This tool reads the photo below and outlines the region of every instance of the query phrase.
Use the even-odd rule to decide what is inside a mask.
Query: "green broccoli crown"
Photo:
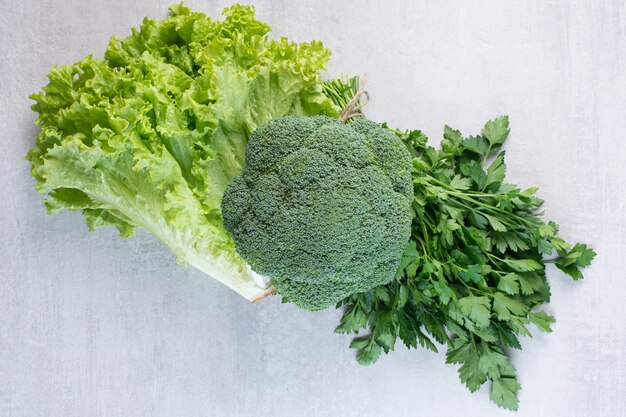
[[[411,216],[410,207],[413,196],[410,155],[400,139],[374,122],[359,119],[347,124],[325,116],[308,117],[288,116],[272,121],[258,128],[251,136],[246,153],[247,165],[244,171],[229,184],[222,201],[224,225],[233,238],[237,250],[256,272],[271,277],[278,292],[299,306],[311,310],[319,310],[334,304],[348,296],[389,282],[393,279],[402,254],[410,235]]]

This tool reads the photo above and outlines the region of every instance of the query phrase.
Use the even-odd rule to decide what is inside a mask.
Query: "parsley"
[[[389,353],[399,338],[409,349],[421,346],[437,352],[437,342],[448,347],[446,363],[459,364],[460,380],[473,392],[491,380],[491,398],[499,407],[518,410],[517,392],[522,389],[506,353],[509,348],[520,349],[519,335],[532,336],[528,326],[532,324],[542,331],[550,332],[555,319],[539,308],[551,298],[544,265],[551,261],[563,272],[575,279],[583,278],[580,269],[590,264],[596,253],[585,244],[570,245],[557,235],[558,227],[554,222],[544,222],[539,211],[542,200],[535,196],[536,188],[524,190],[505,182],[505,153],[500,149],[509,133],[508,116],[486,122],[481,135],[464,138],[459,131],[446,125],[440,151],[426,145],[427,139],[419,130],[406,133],[392,130],[405,141],[413,157],[413,176],[414,190],[412,234],[394,281],[371,291],[351,296],[342,302],[347,309],[336,332],[357,334],[366,328],[370,332],[354,340],[350,347],[357,350],[357,360],[362,364],[373,364],[383,352]],[[549,260],[542,259],[554,253],[556,257]]]

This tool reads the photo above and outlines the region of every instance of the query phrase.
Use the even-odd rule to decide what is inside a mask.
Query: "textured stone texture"
[[[146,0],[3,0],[0,6],[0,356],[0,417],[194,416],[487,416],[512,416],[491,404],[485,388],[472,396],[458,381],[455,367],[443,364],[443,354],[401,349],[372,367],[359,367],[347,347],[350,339],[331,332],[341,313],[331,310],[311,314],[271,298],[253,306],[225,287],[198,272],[176,264],[170,252],[146,232],[124,241],[112,229],[90,234],[78,213],[46,216],[23,158],[36,132],[27,96],[42,86],[50,65],[69,63],[89,53],[101,55],[111,34],[124,35],[145,16],[164,17],[168,1]],[[367,115],[401,128],[418,127],[437,140],[446,122],[466,132],[478,132],[484,120],[503,113],[510,114],[513,132],[506,147],[510,179],[525,186],[539,185],[548,216],[561,224],[564,238],[591,243],[600,254],[584,281],[575,283],[550,268],[554,297],[548,308],[558,318],[554,333],[523,341],[524,351],[513,355],[523,388],[519,416],[626,416],[626,265],[626,120],[624,116],[626,91],[626,3],[622,1],[395,1],[298,2],[258,0],[258,13],[278,34],[301,40],[320,38],[334,51],[328,74],[369,72],[371,100]],[[227,3],[194,1],[187,4],[215,15]]]

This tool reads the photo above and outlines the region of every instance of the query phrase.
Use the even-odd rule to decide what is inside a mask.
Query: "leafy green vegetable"
[[[247,165],[241,176],[235,177],[227,189],[222,202],[224,224],[234,239],[237,250],[256,272],[272,278],[277,291],[298,306],[312,310],[325,308],[356,292],[362,292],[392,280],[410,234],[412,189],[410,155],[401,141],[392,133],[373,122],[361,118],[347,125],[338,120],[323,116],[313,117],[286,116],[268,123],[257,129],[251,137],[247,152]]]
[[[253,7],[236,5],[225,9],[222,22],[191,11],[181,4],[171,7],[172,15],[162,21],[147,20],[125,40],[112,38],[103,60],[87,57],[72,65],[52,69],[42,93],[32,95],[41,131],[27,157],[48,211],[81,210],[90,229],[106,225],[115,226],[123,237],[132,236],[136,227],[147,229],[170,247],[180,261],[197,267],[253,301],[270,292],[256,282],[223,224],[231,231],[242,255],[255,269],[274,278],[278,290],[297,305],[318,310],[338,301],[346,310],[336,332],[354,334],[370,329],[351,342],[360,364],[370,364],[393,349],[399,338],[408,348],[447,346],[446,362],[459,364],[459,378],[472,392],[491,380],[491,399],[502,407],[517,410],[520,386],[506,349],[520,349],[519,335],[531,336],[530,323],[548,333],[555,319],[540,308],[551,297],[544,266],[550,262],[574,279],[582,279],[581,269],[589,265],[596,253],[585,244],[570,245],[557,235],[557,224],[541,221],[535,187],[524,190],[505,182],[506,166],[502,146],[510,131],[507,116],[488,121],[480,135],[465,137],[458,131],[446,125],[440,150],[430,147],[421,131],[401,132],[361,119],[344,125],[336,119],[348,108],[348,118],[362,116],[355,94],[363,89],[356,77],[320,82],[320,74],[331,53],[318,42],[300,43],[268,40],[269,26],[255,19]],[[312,118],[290,116],[330,116]]]
[[[254,284],[222,223],[220,205],[223,193],[231,179],[244,169],[247,140],[256,127],[272,119],[289,114],[338,116],[339,108],[324,94],[319,75],[331,53],[318,42],[296,44],[283,38],[277,41],[267,39],[269,27],[254,18],[254,8],[236,5],[224,10],[225,20],[218,21],[179,5],[171,7],[172,15],[162,21],[147,20],[125,40],[112,38],[103,60],[87,57],[72,65],[52,69],[43,92],[33,95],[40,130],[35,146],[28,154],[39,191],[46,196],[45,205],[50,213],[65,209],[82,211],[90,229],[105,225],[117,226],[121,236],[130,237],[138,226],[150,231],[171,248],[181,262],[189,263],[224,283],[249,299],[256,299],[267,291]]]
[[[500,150],[509,133],[508,117],[504,116],[488,122],[480,135],[463,138],[460,132],[446,125],[440,151],[426,145],[427,139],[421,132],[396,133],[405,142],[413,157],[413,179],[414,189],[412,234],[394,281],[364,293],[350,296],[344,302],[346,311],[336,331],[340,333],[358,333],[363,329],[369,329],[369,334],[356,338],[351,347],[358,350],[357,359],[362,364],[374,363],[383,351],[389,353],[399,338],[408,348],[420,345],[436,351],[435,341],[448,346],[447,363],[460,364],[459,377],[472,393],[488,380],[492,382],[491,399],[501,407],[515,410],[519,407],[516,395],[520,388],[515,372],[506,355],[506,348],[520,349],[519,335],[531,336],[528,325],[533,324],[543,331],[550,332],[554,318],[539,308],[551,298],[545,271],[546,262],[554,262],[558,268],[575,279],[582,278],[581,268],[589,265],[596,253],[584,244],[570,245],[557,236],[558,228],[555,223],[541,221],[539,209],[543,201],[535,196],[536,188],[524,190],[505,182],[504,151]],[[554,260],[542,260],[554,252],[558,255]]]

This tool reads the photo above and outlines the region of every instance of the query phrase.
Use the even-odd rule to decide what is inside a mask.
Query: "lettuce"
[[[122,237],[131,237],[138,226],[150,231],[173,251],[180,262],[190,264],[225,284],[250,300],[261,298],[268,291],[256,284],[246,270],[246,264],[235,251],[233,241],[223,227],[220,206],[223,193],[231,179],[243,171],[248,138],[258,125],[285,115],[325,115],[337,117],[340,109],[324,94],[320,74],[331,54],[317,41],[297,44],[286,39],[268,40],[270,27],[255,19],[253,7],[235,5],[224,10],[224,21],[213,20],[201,13],[192,12],[181,4],[171,7],[171,15],[163,21],[147,20],[126,39],[111,39],[103,60],[88,56],[75,64],[52,69],[42,93],[32,95],[40,132],[27,156],[39,190],[45,197],[45,205],[50,214],[65,209],[82,211],[90,230],[106,225],[115,226]]]

